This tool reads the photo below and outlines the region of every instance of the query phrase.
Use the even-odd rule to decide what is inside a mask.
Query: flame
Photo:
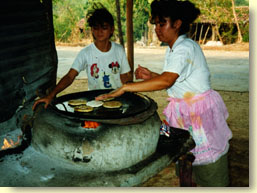
[[[8,142],[8,139],[4,138],[3,145],[1,148],[1,150],[5,150],[6,149],[11,148],[19,144],[20,142],[20,140],[21,136],[18,136],[18,138],[17,142],[14,143],[12,139],[11,138]]]
[[[100,126],[100,123],[91,121],[85,121],[84,124],[84,126],[82,127],[87,128],[94,128],[94,129]]]

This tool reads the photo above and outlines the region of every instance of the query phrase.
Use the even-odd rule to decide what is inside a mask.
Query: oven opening
[[[81,127],[88,129],[94,129],[98,128],[101,124],[99,122],[91,121],[84,121],[81,123]]]

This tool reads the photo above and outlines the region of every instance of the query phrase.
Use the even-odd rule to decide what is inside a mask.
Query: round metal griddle
[[[51,104],[51,108],[61,114],[73,117],[88,119],[116,119],[134,116],[147,110],[151,105],[154,101],[144,95],[135,93],[126,93],[121,96],[114,99],[113,100],[122,102],[122,106],[119,108],[114,108],[112,109],[101,106],[99,107],[95,107],[93,111],[85,113],[78,112],[74,112],[74,108],[68,105],[69,100],[80,99],[84,99],[88,101],[95,100],[95,97],[105,93],[108,93],[113,90],[107,89],[105,90],[94,90],[90,91],[80,92],[64,95],[55,99]]]

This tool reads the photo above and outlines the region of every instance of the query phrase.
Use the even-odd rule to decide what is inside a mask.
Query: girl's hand
[[[135,72],[135,75],[136,79],[141,79],[146,80],[152,78],[151,73],[152,72],[148,69],[139,65],[138,66],[138,67]]]
[[[100,95],[95,98],[95,100],[104,100],[110,98],[114,98],[120,96],[126,92],[123,90],[123,86],[115,90],[110,92],[110,93]]]

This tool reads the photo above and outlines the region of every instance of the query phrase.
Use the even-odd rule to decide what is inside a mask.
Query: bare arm
[[[110,93],[98,96],[97,98],[96,96],[96,100],[103,100],[107,98],[117,97],[125,93],[126,92],[139,92],[154,91],[159,90],[166,89],[170,87],[174,84],[176,80],[179,76],[178,74],[170,72],[165,72],[160,75],[159,75],[147,80],[139,82],[129,83],[124,85],[118,89]]]
[[[169,72],[165,72],[160,75],[154,74],[154,77],[150,79],[139,82],[132,83],[126,84],[122,87],[125,87],[122,89],[126,92],[143,92],[161,90],[166,89],[172,86],[176,80],[179,76],[178,74]]]
[[[54,97],[59,93],[69,86],[70,85],[71,85],[75,78],[78,74],[77,70],[71,69],[70,70],[59,82],[49,95],[43,98],[36,100],[32,108],[34,110],[37,105],[37,104],[45,102],[45,106],[43,107],[47,108],[47,107],[51,102]]]
[[[49,95],[53,98],[59,93],[72,84],[75,78],[78,74],[79,73],[75,70],[74,69],[70,69],[70,71],[61,79],[57,85]]]

